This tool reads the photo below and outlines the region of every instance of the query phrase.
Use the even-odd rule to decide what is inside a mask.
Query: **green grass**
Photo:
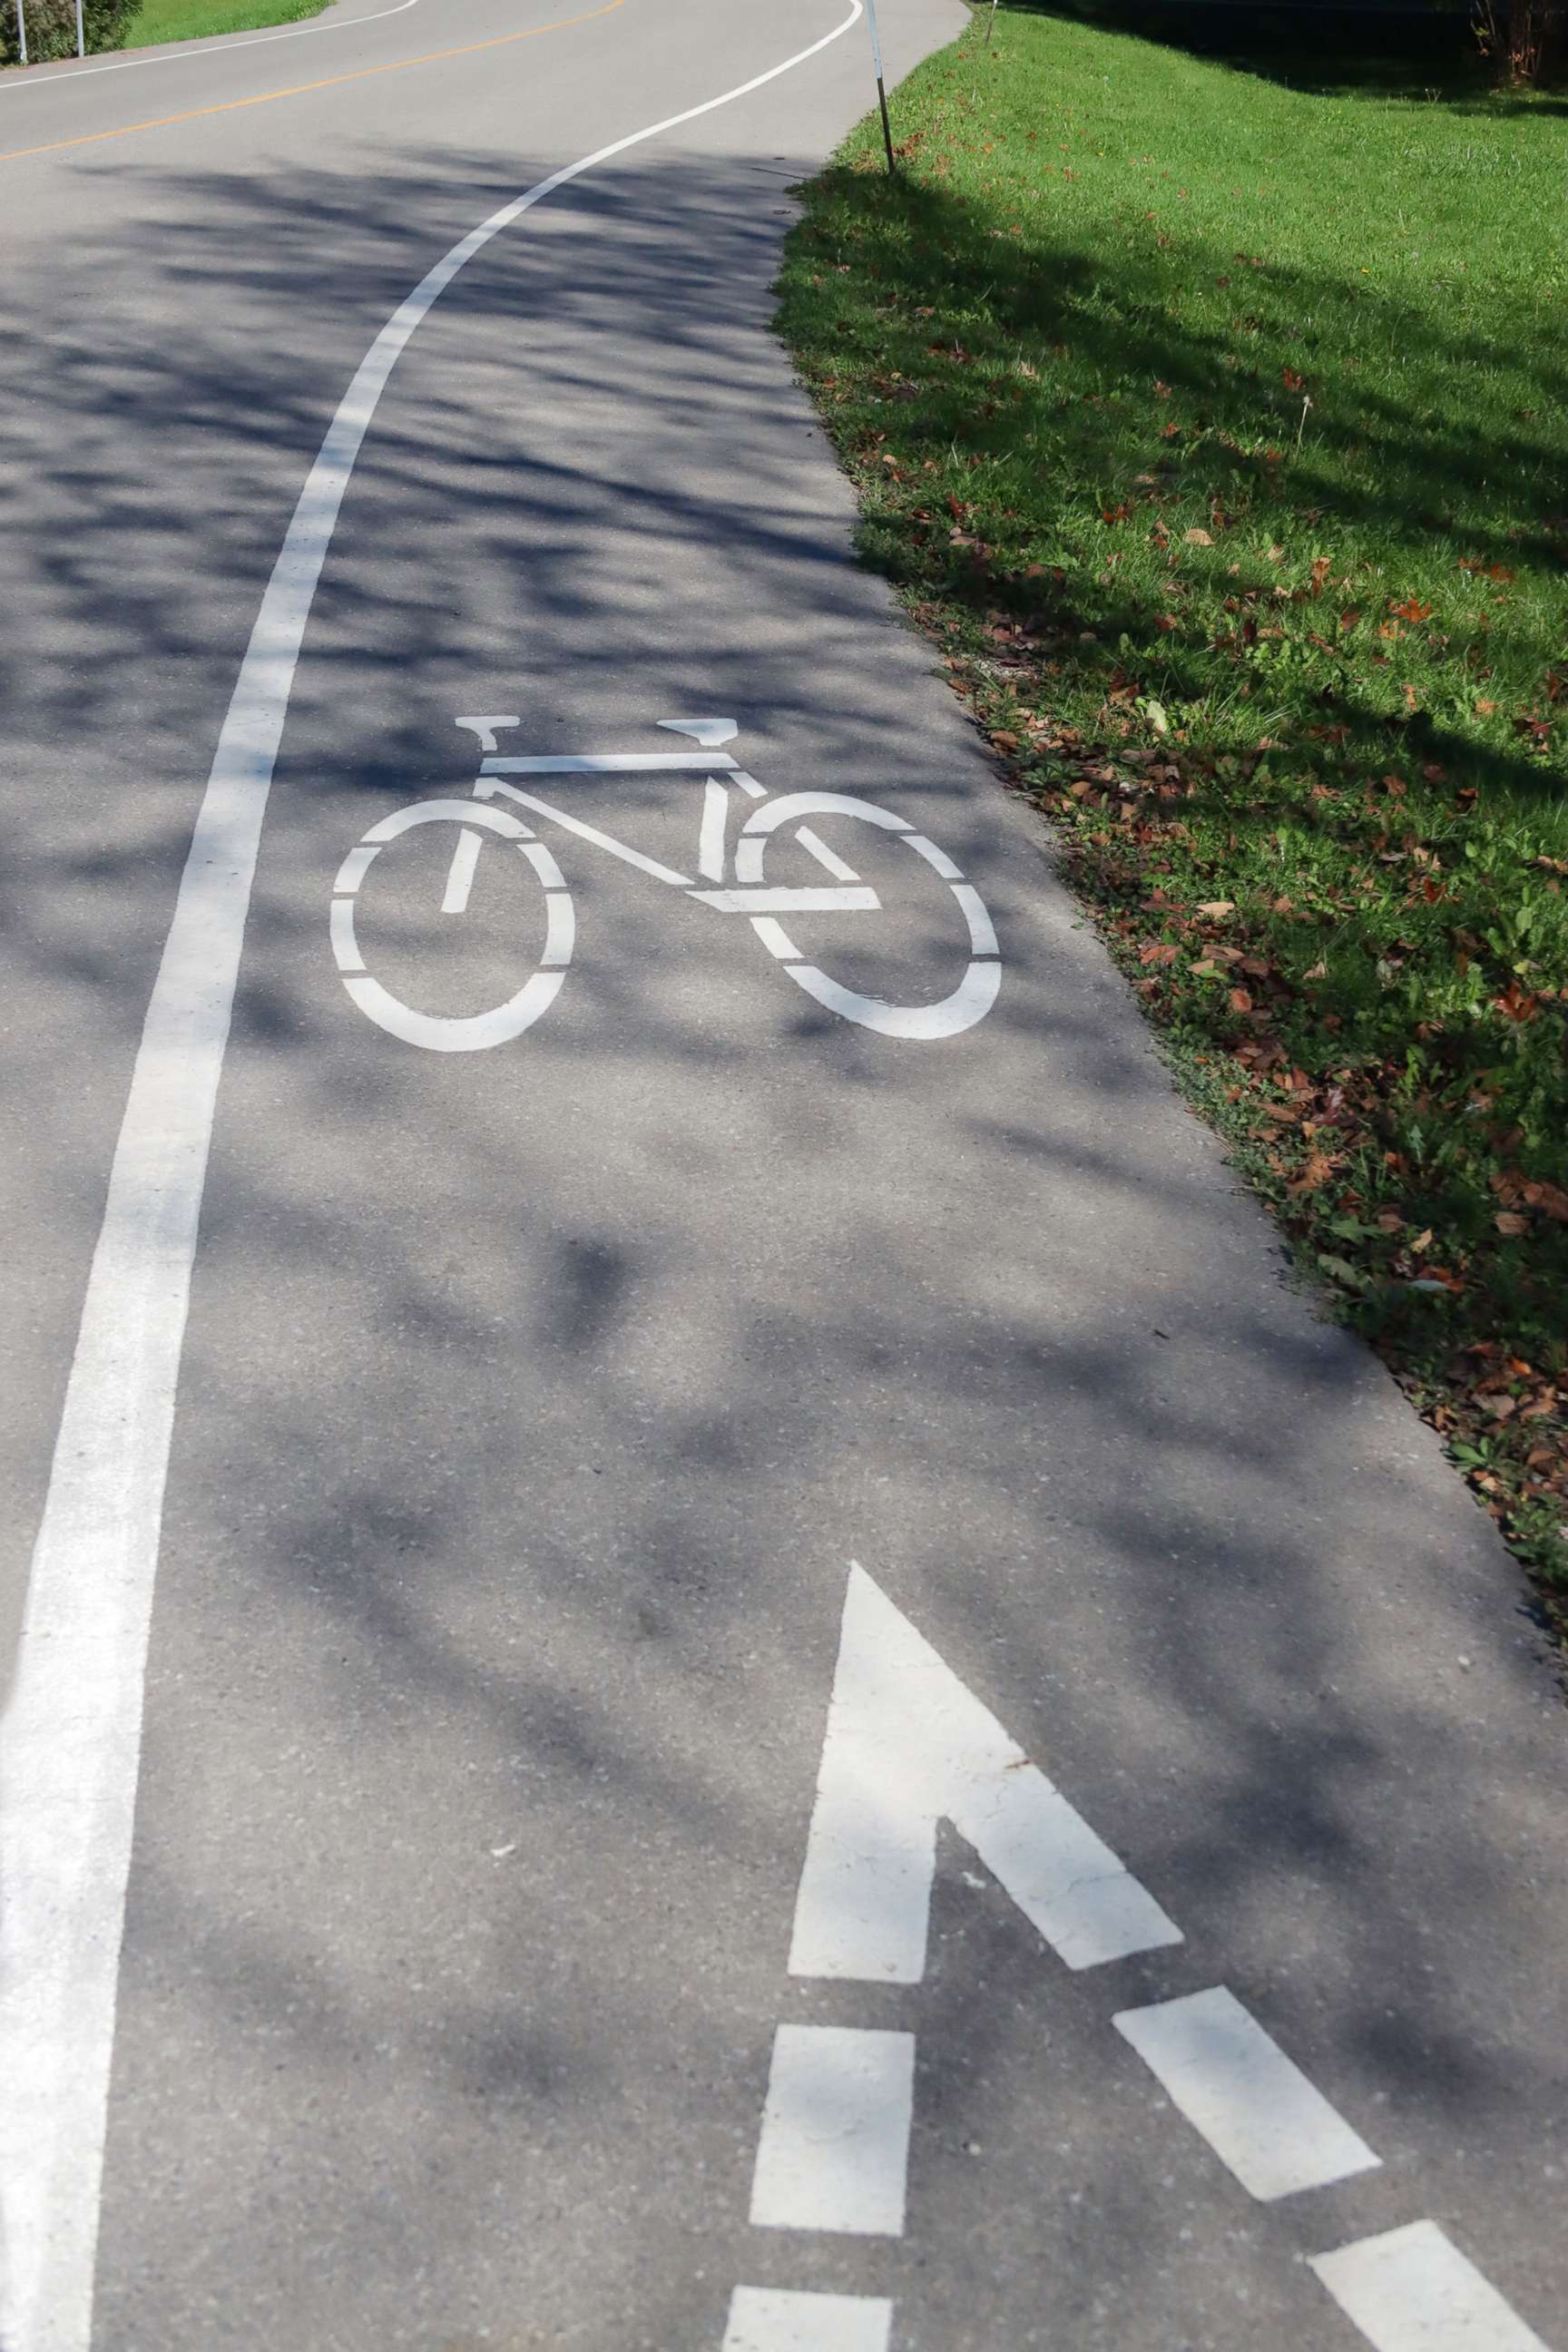
[[[1314,92],[1047,15],[1004,12],[989,50],[978,26],[896,93],[901,176],[889,184],[870,123],[811,188],[785,260],[781,324],[861,493],[864,545],[942,649],[954,682],[1059,827],[1068,875],[1169,1038],[1176,1068],[1352,1322],[1380,1348],[1561,1610],[1568,1601],[1568,111],[1560,100]]]
[[[144,0],[128,26],[124,46],[135,47],[196,38],[292,23],[320,14],[326,0]]]

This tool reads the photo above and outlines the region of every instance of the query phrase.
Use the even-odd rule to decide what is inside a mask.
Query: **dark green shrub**
[[[76,52],[75,0],[22,0],[26,21],[28,62],[68,57]],[[88,50],[110,49],[121,46],[138,0],[83,0],[83,26]],[[15,0],[0,0],[0,67],[20,62]]]

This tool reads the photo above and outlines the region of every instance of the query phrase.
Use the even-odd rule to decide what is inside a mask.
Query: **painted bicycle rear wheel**
[[[445,1054],[482,1051],[510,1041],[541,1019],[559,993],[574,945],[574,915],[570,893],[552,852],[512,814],[477,802],[432,800],[400,810],[373,826],[345,859],[336,877],[330,918],[331,941],[337,967],[349,996],[370,1021],[404,1043]],[[465,914],[480,854],[519,856],[544,895],[543,944],[521,984],[502,1001],[478,1012],[456,1013],[419,1010],[383,982],[369,968],[374,950],[362,937],[361,892],[369,873],[392,845],[431,824],[453,827],[452,858],[441,910],[447,919]]]

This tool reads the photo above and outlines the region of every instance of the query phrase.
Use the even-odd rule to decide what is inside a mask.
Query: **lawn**
[[[1568,107],[1479,92],[1318,91],[1029,9],[1003,9],[989,47],[982,21],[895,93],[899,178],[889,182],[869,121],[808,191],[782,278],[781,326],[860,492],[864,552],[890,576],[1018,779],[1055,819],[1065,868],[1166,1038],[1177,1076],[1278,1213],[1301,1263],[1395,1370],[1568,1625],[1568,818],[1563,759],[1568,736]]]
[[[292,23],[320,14],[327,0],[143,0],[126,29],[124,46],[136,47]]]

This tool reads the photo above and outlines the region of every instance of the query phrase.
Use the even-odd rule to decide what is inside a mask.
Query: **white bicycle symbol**
[[[743,916],[795,983],[826,1008],[852,1023],[900,1040],[934,1040],[961,1034],[983,1019],[999,993],[1000,966],[995,931],[980,895],[946,855],[902,816],[857,795],[809,790],[767,799],[763,787],[721,748],[738,734],[737,722],[721,718],[658,721],[701,748],[694,751],[595,755],[496,756],[496,730],[521,724],[516,718],[474,718],[456,721],[476,734],[484,758],[470,800],[433,799],[402,809],[374,824],[345,859],[336,877],[330,920],[334,959],[350,997],[373,1023],[404,1042],[440,1053],[477,1052],[509,1042],[538,1022],[560,992],[575,942],[575,915],[568,887],[552,853],[504,798],[719,912]],[[517,992],[486,1012],[458,1015],[420,1013],[398,998],[368,971],[356,930],[357,898],[367,873],[387,845],[416,827],[451,824],[458,828],[442,902],[443,914],[466,912],[480,854],[489,841],[515,851],[531,870],[546,898],[544,943],[536,968]],[[938,1002],[914,1005],[889,1003],[847,989],[801,955],[779,919],[793,913],[868,916],[882,907],[877,892],[804,821],[814,816],[855,818],[903,843],[944,881],[962,911],[970,941],[967,966],[957,985]],[[652,770],[705,775],[695,881],[504,778],[588,776]],[[823,885],[770,887],[763,876],[768,845],[784,827],[832,879]],[[726,880],[731,787],[755,802],[735,842],[732,881]]]

